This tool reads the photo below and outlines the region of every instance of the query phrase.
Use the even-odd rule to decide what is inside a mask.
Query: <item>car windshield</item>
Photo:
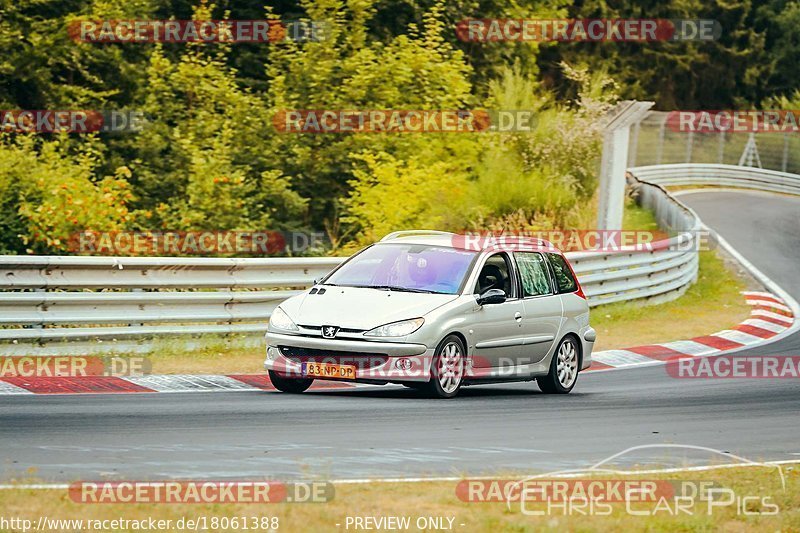
[[[366,249],[354,257],[325,280],[324,284],[329,285],[376,288],[376,289],[447,294],[457,294],[473,260],[477,256],[476,252],[426,245],[395,243],[397,244],[377,244]]]

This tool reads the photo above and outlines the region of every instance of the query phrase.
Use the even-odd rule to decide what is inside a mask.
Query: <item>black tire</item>
[[[437,347],[432,361],[430,381],[424,384],[424,390],[431,396],[437,398],[452,398],[457,395],[463,383],[463,378],[466,367],[466,351],[463,343],[459,337],[455,335],[447,335],[440,343]],[[440,363],[445,356],[445,350],[447,350],[452,354],[451,346],[455,346],[458,351],[460,359],[460,375],[454,376],[456,380],[455,387],[447,389],[443,388],[440,378]],[[457,374],[457,365],[451,369]]]
[[[271,370],[268,371],[270,381],[277,390],[285,393],[298,394],[304,392],[310,387],[314,380],[313,378],[293,378],[285,377]]]
[[[580,349],[575,337],[567,336],[560,342],[553,355],[551,362],[549,371],[547,375],[536,378],[537,383],[541,391],[548,394],[567,394],[575,387],[580,369]],[[574,354],[565,356],[571,361],[574,356],[574,375],[571,375],[571,382],[567,381],[566,386],[559,377],[559,356],[566,347],[567,353]],[[571,352],[568,350],[571,345]]]

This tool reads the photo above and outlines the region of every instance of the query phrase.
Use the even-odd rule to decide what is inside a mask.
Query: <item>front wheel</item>
[[[537,378],[537,382],[542,392],[552,394],[565,394],[570,392],[576,383],[579,369],[579,353],[576,341],[571,337],[567,337],[562,340],[553,356],[548,375]]]
[[[457,395],[463,380],[465,365],[465,348],[460,338],[454,335],[448,335],[439,345],[434,355],[431,367],[431,378],[426,387],[428,392],[432,396],[440,398],[451,398]]]
[[[296,394],[304,392],[310,387],[314,380],[310,378],[290,378],[282,376],[276,372],[269,370],[268,373],[271,382],[276,389],[282,392]]]

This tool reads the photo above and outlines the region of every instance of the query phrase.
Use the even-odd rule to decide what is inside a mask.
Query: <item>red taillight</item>
[[[576,279],[576,283],[578,287],[577,291],[573,294],[575,294],[585,300],[587,300],[587,298],[584,293],[580,284],[577,280],[577,277]]]
[[[563,256],[565,262],[568,266],[577,287],[577,290],[573,293],[585,300],[588,300],[583,290],[571,264],[565,256]]]

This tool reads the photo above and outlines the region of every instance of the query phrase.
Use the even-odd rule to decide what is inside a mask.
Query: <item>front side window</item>
[[[559,293],[569,293],[577,290],[577,283],[564,257],[558,254],[550,253],[548,255],[554,272],[558,290]]]
[[[358,254],[325,279],[324,284],[329,285],[372,288],[413,292],[425,292],[447,294],[456,294],[461,286],[478,252],[426,245],[395,243],[373,245]]]
[[[516,252],[515,255],[519,269],[522,282],[523,293],[524,297],[546,295],[552,293],[548,276],[547,269],[544,258],[540,253],[526,252]]]
[[[503,290],[507,297],[511,298],[513,289],[512,280],[512,271],[505,254],[499,253],[489,257],[484,264],[480,272],[473,292],[476,294],[482,294],[491,289],[499,289]]]

